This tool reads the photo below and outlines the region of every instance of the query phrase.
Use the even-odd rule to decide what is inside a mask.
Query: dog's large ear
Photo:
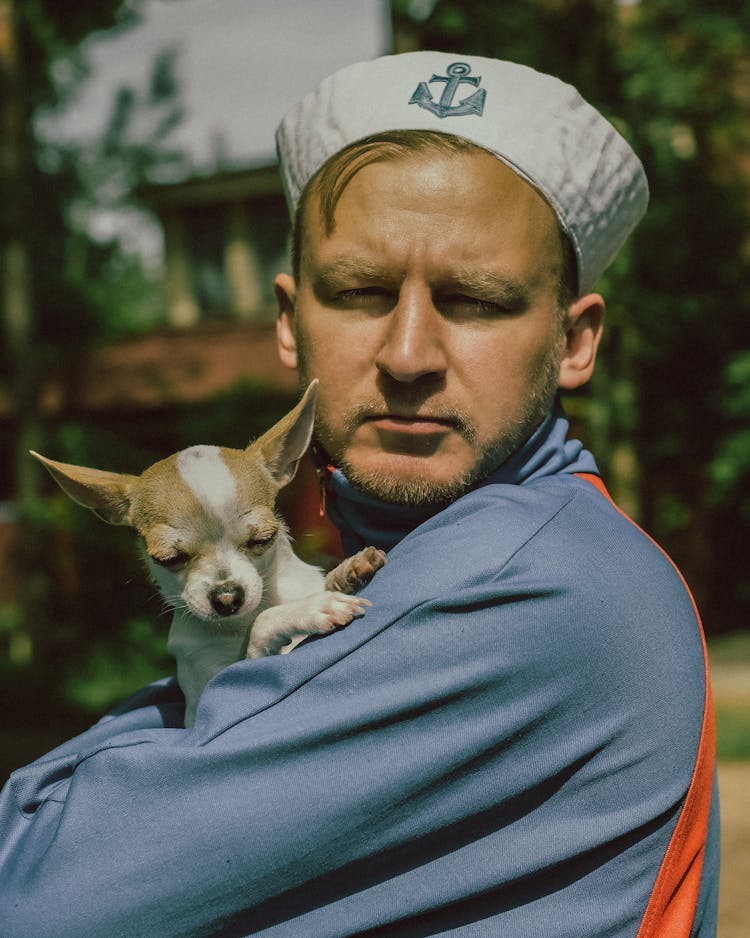
[[[57,462],[30,451],[31,455],[42,463],[65,493],[74,501],[83,506],[90,509],[103,520],[114,525],[128,525],[131,503],[130,496],[133,486],[139,479],[135,476],[99,470]]]
[[[293,410],[283,417],[280,421],[248,447],[247,452],[261,457],[269,468],[274,479],[280,488],[288,484],[295,475],[300,461],[307,450],[312,436],[318,383],[316,378],[309,385],[302,399]]]

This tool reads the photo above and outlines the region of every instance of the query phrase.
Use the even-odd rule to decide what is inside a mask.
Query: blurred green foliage
[[[750,632],[745,631],[710,639],[708,646],[716,710],[717,738],[717,754],[720,759],[737,761],[750,759]]]
[[[166,652],[164,633],[157,629],[152,619],[140,617],[127,621],[120,634],[102,637],[90,646],[86,653],[80,656],[75,668],[66,675],[64,686],[65,695],[73,704],[92,713],[104,713],[118,702],[125,699],[133,693],[134,688],[143,686],[170,672],[172,667]]]
[[[750,523],[750,499],[747,494],[750,487],[750,350],[739,353],[731,359],[725,370],[721,394],[728,425],[726,433],[718,445],[716,453],[710,465],[713,498],[718,505],[734,504],[738,506],[744,522]]]
[[[724,761],[750,761],[750,709],[746,706],[730,706],[718,704],[716,708],[717,740],[717,759]]]

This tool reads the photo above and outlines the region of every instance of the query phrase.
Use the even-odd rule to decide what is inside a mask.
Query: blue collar
[[[326,490],[326,514],[341,533],[344,552],[349,555],[370,544],[388,551],[410,532],[444,508],[444,504],[429,504],[416,507],[390,504],[369,496],[353,486],[339,469],[334,469],[328,476]],[[559,400],[553,410],[521,448],[493,472],[473,487],[475,489],[492,484],[522,485],[538,479],[559,474],[588,473],[599,474],[593,457],[577,439],[568,439],[569,423]]]

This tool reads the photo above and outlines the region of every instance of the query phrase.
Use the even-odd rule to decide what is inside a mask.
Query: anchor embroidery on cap
[[[415,104],[431,112],[441,119],[448,116],[460,116],[472,114],[482,116],[486,93],[485,89],[479,89],[455,105],[451,104],[461,83],[477,87],[481,80],[481,76],[470,76],[471,67],[467,63],[457,62],[447,67],[445,76],[433,74],[428,82],[420,82],[410,99],[408,104]],[[435,102],[429,88],[429,82],[445,82],[440,99]]]

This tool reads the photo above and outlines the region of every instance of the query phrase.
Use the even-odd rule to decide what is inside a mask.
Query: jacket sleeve
[[[0,930],[6,938],[235,935],[288,936],[474,934],[548,934],[553,921],[555,936],[635,935],[688,789],[700,732],[701,705],[687,699],[701,679],[694,649],[685,652],[684,622],[658,626],[688,690],[680,695],[661,656],[655,666],[639,648],[653,637],[638,638],[631,595],[600,596],[594,583],[578,594],[545,555],[543,531],[560,522],[565,500],[553,500],[542,526],[536,518],[488,557],[488,546],[456,529],[448,549],[444,531],[430,527],[400,545],[366,591],[374,605],[345,631],[299,647],[289,656],[237,663],[218,675],[204,692],[192,730],[175,728],[148,704],[115,717],[16,775],[3,793]]]

